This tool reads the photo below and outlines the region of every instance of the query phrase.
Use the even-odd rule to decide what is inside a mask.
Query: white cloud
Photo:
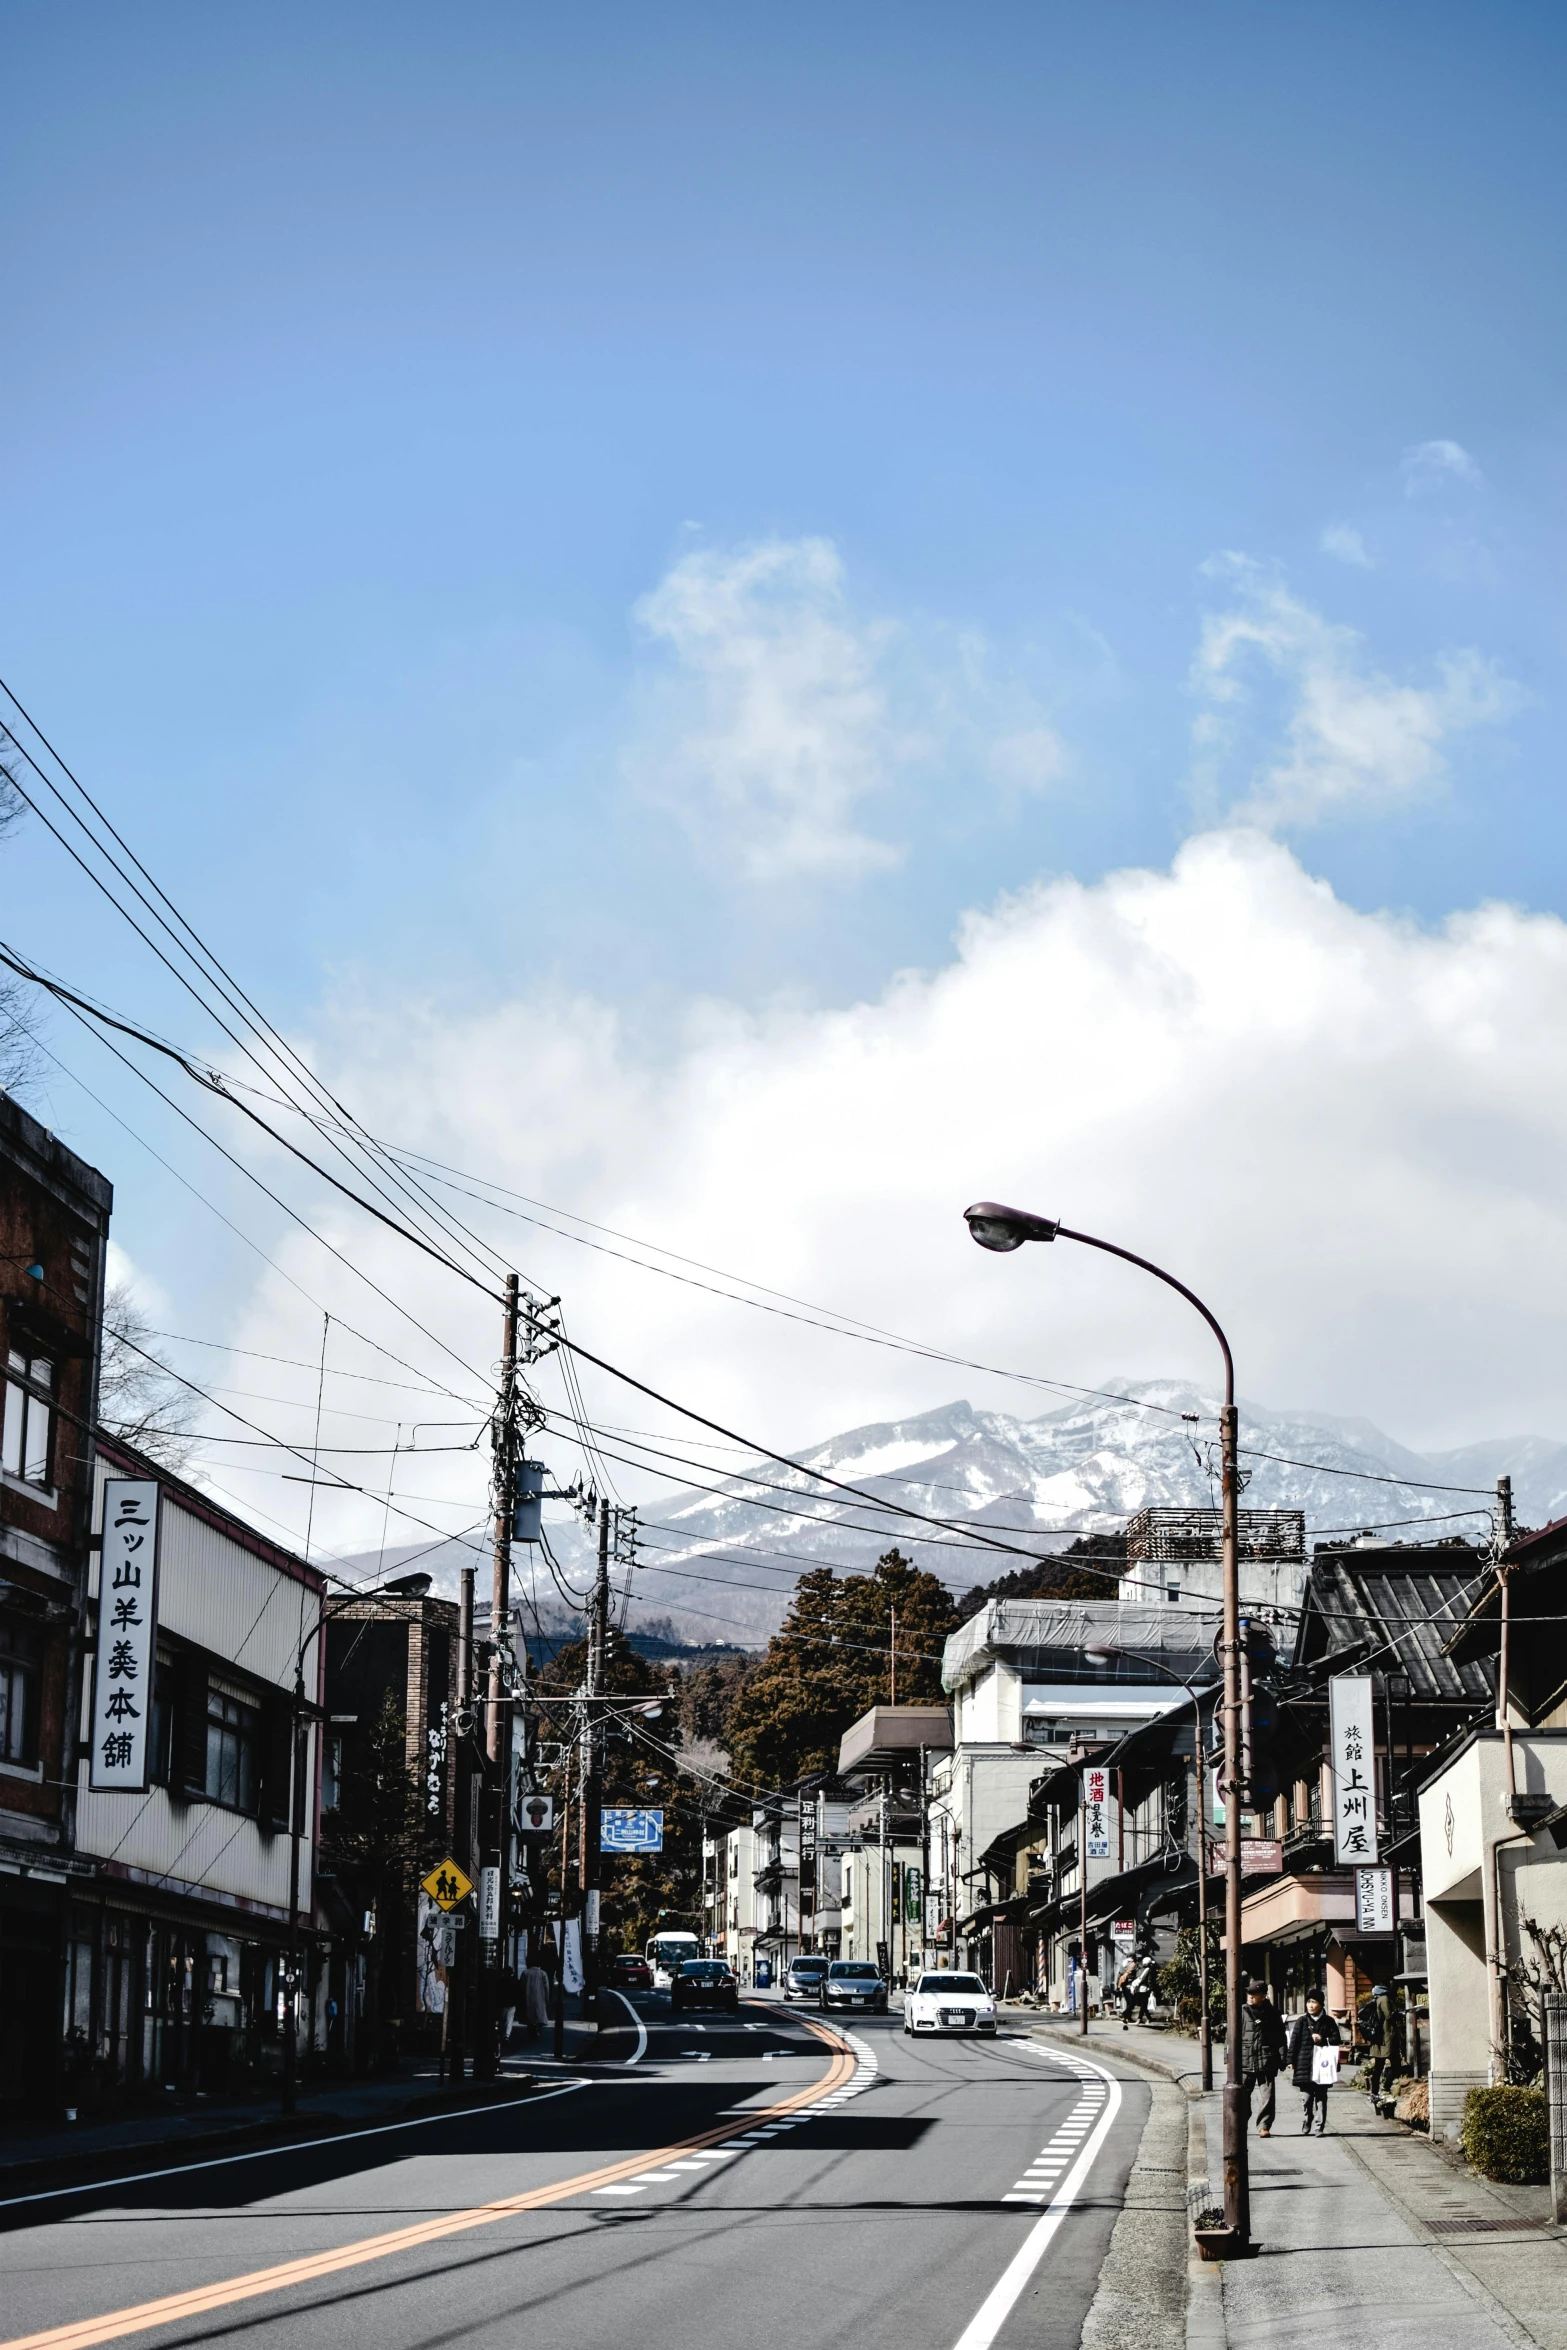
[[[912,626],[863,615],[850,603],[842,561],[831,542],[815,538],[693,552],[679,560],[634,612],[645,642],[662,663],[645,682],[637,738],[625,758],[635,788],[678,819],[710,859],[752,884],[824,876],[854,877],[901,864],[905,850],[866,827],[878,804],[896,820],[899,787],[929,776],[946,789],[974,769],[1005,789],[1040,789],[1061,774],[1065,754],[1025,686],[998,672],[989,646],[974,632]]]
[[[1360,530],[1344,524],[1330,524],[1323,529],[1319,539],[1320,551],[1351,567],[1366,569],[1375,568],[1374,561],[1367,550]]]
[[[1410,446],[1402,453],[1401,466],[1406,497],[1413,498],[1437,491],[1456,482],[1478,487],[1483,481],[1483,475],[1467,451],[1454,439],[1436,438]]]
[[[1520,705],[1518,691],[1491,662],[1472,649],[1447,652],[1436,661],[1435,683],[1405,684],[1370,666],[1358,631],[1326,620],[1253,565],[1231,556],[1210,568],[1238,591],[1232,609],[1205,617],[1194,670],[1193,685],[1208,705],[1197,724],[1198,782],[1211,807],[1218,801],[1221,777],[1247,711],[1247,678],[1259,668],[1281,683],[1290,703],[1282,725],[1282,748],[1261,758],[1234,813],[1241,821],[1268,826],[1301,826],[1343,813],[1373,813],[1405,807],[1427,797],[1446,781],[1446,748],[1454,736],[1505,717]]]
[[[896,977],[877,998],[828,1013],[696,1006],[657,1063],[599,1003],[539,997],[457,1020],[406,1002],[345,1007],[321,1043],[323,1071],[379,1130],[586,1216],[973,1358],[1088,1383],[1116,1374],[1211,1373],[1209,1342],[1188,1309],[1133,1272],[1064,1245],[993,1260],[968,1243],[959,1212],[973,1197],[1000,1196],[1062,1215],[1165,1263],[1207,1297],[1232,1333],[1244,1394],[1278,1405],[1363,1413],[1417,1445],[1567,1425],[1567,1107],[1559,1041],[1567,1029],[1567,923],[1492,904],[1434,931],[1348,907],[1276,841],[1234,829],[1192,839],[1169,869],[1041,885],[970,919],[944,968]],[[956,1395],[1028,1410],[1029,1391],[840,1340],[650,1276],[524,1225],[492,1221],[528,1276],[561,1294],[581,1342],[730,1425],[786,1445]],[[497,1350],[492,1306],[381,1233],[323,1202],[323,1221],[483,1375]],[[346,1317],[466,1389],[466,1378],[295,1238],[282,1260]],[[303,1303],[276,1284],[257,1296],[243,1342],[309,1364],[320,1336]],[[484,1461],[463,1455],[400,1473],[404,1494],[467,1493],[482,1517]],[[584,1370],[595,1415],[610,1425],[666,1429],[652,1403]],[[318,1496],[318,1539],[355,1534],[342,1505]],[[386,1370],[334,1335],[356,1367]],[[300,1373],[302,1429],[313,1381]]]

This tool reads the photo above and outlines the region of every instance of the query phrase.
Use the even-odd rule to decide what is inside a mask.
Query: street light
[[[1199,2044],[1201,2059],[1201,2085],[1204,2092],[1212,2091],[1213,2079],[1211,2021],[1209,2010],[1209,1971],[1207,1929],[1207,1855],[1205,1773],[1203,1768],[1201,1698],[1197,1690],[1170,1666],[1146,1657],[1130,1657],[1128,1652],[1104,1641],[1085,1646],[1084,1657],[1097,1664],[1123,1658],[1163,1673],[1185,1689],[1194,1710],[1194,1751],[1198,1804],[1197,1820],[1198,1836],[1198,1913],[1200,2004]]]
[[[1233,1357],[1226,1335],[1213,1313],[1192,1290],[1158,1265],[1118,1245],[1065,1226],[1062,1222],[987,1200],[963,1211],[975,1243],[995,1253],[1010,1253],[1027,1241],[1071,1240],[1116,1257],[1143,1270],[1181,1295],[1202,1316],[1220,1347],[1224,1369],[1224,1402],[1220,1417],[1222,1496],[1223,1711],[1225,1722],[1226,2032],[1223,2150],[1224,2215],[1232,2253],[1245,2253],[1250,2245],[1247,2145],[1248,2103],[1241,2075],[1241,1806],[1243,1737],[1238,1578],[1238,1437]]]

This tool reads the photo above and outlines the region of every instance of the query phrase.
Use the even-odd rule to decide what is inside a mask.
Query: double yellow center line
[[[731,2138],[737,2126],[733,2116],[723,2125],[604,2167],[510,2197],[451,2212],[312,2255],[0,2343],[0,2350],[83,2350],[136,2333],[197,2318],[247,2300],[280,2292],[496,2223],[516,2215],[546,2208]],[[841,2086],[855,2071],[854,2055],[821,2027],[800,2019],[834,2051],[828,2071],[811,2087],[745,2118],[744,2127],[802,2110]]]

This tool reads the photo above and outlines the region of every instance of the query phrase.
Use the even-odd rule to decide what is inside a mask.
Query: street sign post
[[[601,1814],[600,1851],[608,1853],[637,1855],[661,1852],[663,1846],[664,1813],[662,1808],[642,1809],[623,1807],[605,1807]]]
[[[473,1891],[472,1881],[449,1856],[431,1870],[422,1883],[421,1889],[444,1911],[451,1912]]]

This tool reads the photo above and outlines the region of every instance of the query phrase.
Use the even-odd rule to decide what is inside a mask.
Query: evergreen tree
[[[786,1621],[742,1689],[731,1712],[731,1748],[736,1777],[764,1786],[787,1786],[809,1771],[834,1770],[843,1732],[872,1706],[891,1701],[895,1644],[898,1703],[940,1703],[943,1644],[958,1621],[954,1603],[942,1583],[893,1549],[881,1556],[870,1576],[837,1577],[830,1568],[813,1569],[799,1579]]]

